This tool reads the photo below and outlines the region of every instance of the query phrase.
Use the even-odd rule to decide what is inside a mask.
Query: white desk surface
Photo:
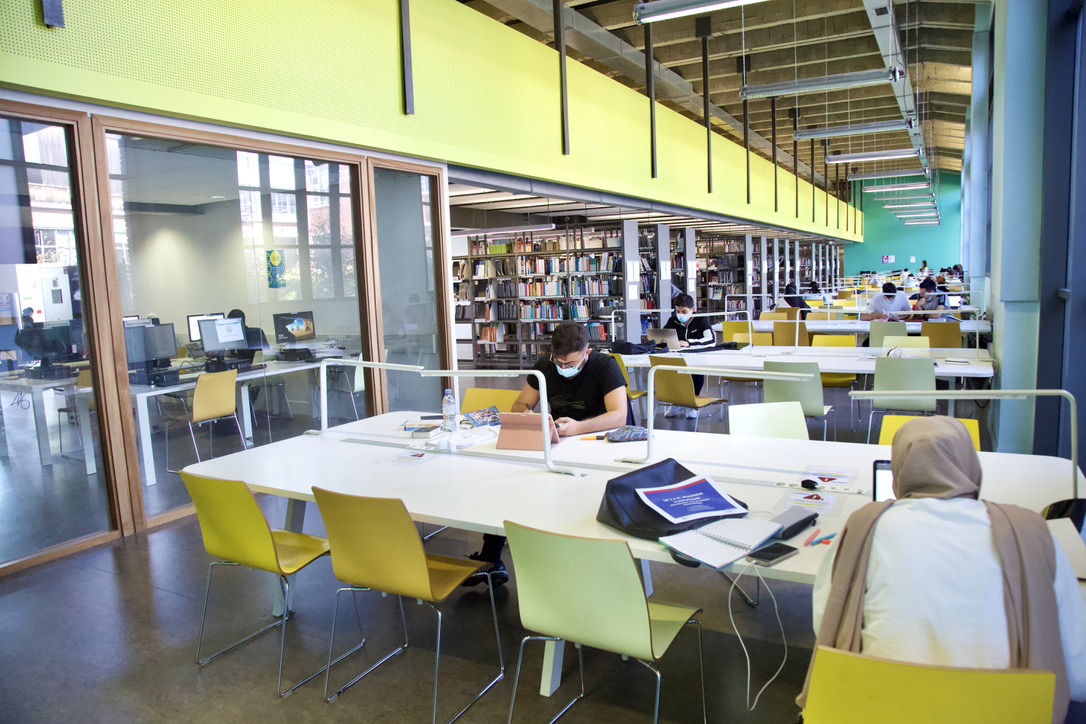
[[[19,376],[0,377],[0,389],[30,395],[41,466],[48,466],[52,464],[52,450],[48,427],[48,422],[43,393],[48,389],[62,389],[67,393],[75,387],[77,375],[60,379],[42,379]],[[94,473],[93,460],[88,468],[88,474]]]
[[[883,348],[837,347],[807,347],[759,346],[752,349],[723,350],[695,353],[668,353],[668,356],[682,357],[691,366],[727,367],[736,369],[763,370],[765,360],[818,363],[821,372],[856,374],[874,374],[875,358],[884,353]],[[927,356],[935,360],[935,373],[937,377],[949,378],[966,377],[993,377],[994,367],[988,350],[962,349],[927,349]],[[628,368],[649,367],[648,355],[624,355],[623,360]],[[904,350],[905,356],[924,356],[925,350]],[[946,363],[947,357],[968,360],[968,364]]]
[[[868,334],[870,330],[870,322],[856,319],[812,320],[804,320],[808,333],[823,334]],[[983,320],[979,322],[971,319],[959,321],[960,331],[964,334],[975,334],[979,329],[981,333],[987,334],[991,332],[991,323]],[[755,332],[773,332],[773,321],[789,321],[787,320],[754,320],[752,324]],[[907,331],[912,334],[920,334],[922,321],[906,321]],[[718,333],[721,328],[718,324],[714,328]]]
[[[312,485],[355,494],[402,498],[415,520],[500,535],[505,519],[568,534],[627,540],[635,557],[658,562],[673,562],[661,544],[626,536],[595,521],[607,480],[632,466],[614,461],[619,455],[644,454],[645,444],[566,439],[554,448],[556,460],[612,467],[608,469],[588,469],[579,477],[551,473],[542,467],[542,453],[497,451],[487,442],[457,454],[434,453],[416,466],[400,467],[390,461],[408,446],[426,443],[396,430],[399,423],[420,413],[391,413],[331,429],[320,435],[305,435],[188,466],[186,471],[207,476],[244,480],[254,490],[306,501],[312,500]],[[823,534],[838,531],[850,513],[870,500],[872,461],[890,458],[889,446],[740,437],[720,434],[659,431],[655,457],[676,457],[695,473],[712,475],[732,494],[749,504],[753,514],[767,518],[782,510],[812,466],[850,471],[846,492],[822,491],[835,495],[832,506],[818,518]],[[1012,454],[980,453],[985,476],[982,495],[1036,510],[1071,495],[1070,462],[1061,458]],[[762,572],[765,576],[811,583],[826,547],[801,548],[800,554]]]

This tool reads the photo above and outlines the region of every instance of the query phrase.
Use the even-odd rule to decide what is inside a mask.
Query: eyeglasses
[[[585,357],[582,357],[580,360],[568,362],[562,362],[560,361],[552,355],[550,360],[558,367],[564,369],[570,369],[575,368],[581,365],[584,361]]]

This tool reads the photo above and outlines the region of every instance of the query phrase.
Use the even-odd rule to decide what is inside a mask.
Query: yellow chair
[[[962,347],[962,337],[959,321],[942,321],[938,322],[921,322],[921,336],[930,339],[930,348],[939,348],[954,349]]]
[[[792,347],[798,343],[798,346],[809,346],[809,336],[804,322],[784,321],[775,321],[773,325],[773,345]]]
[[[1013,722],[1017,724],[1046,724],[1051,721],[1056,676],[1050,671],[1022,669],[975,669],[921,665],[876,658],[823,646],[816,649],[803,721],[807,724],[916,724],[990,724],[994,722]]]
[[[894,335],[887,335],[883,338],[882,347],[888,348],[922,349],[929,350],[929,338],[920,336]]]
[[[847,290],[839,290],[836,294],[836,300],[848,300],[854,298],[855,291],[851,289]]]
[[[620,353],[606,353],[615,359],[623,375],[625,381],[629,401],[638,401],[642,421],[645,417],[645,400],[647,396],[647,391],[633,389],[630,384],[628,371]]]
[[[799,318],[802,307],[778,306],[769,314],[778,314],[783,313],[786,320],[795,320]],[[777,319],[777,317],[767,317],[764,312],[760,317],[760,319]]]
[[[465,388],[461,403],[461,414],[492,406],[496,406],[499,412],[511,412],[513,404],[519,396],[521,391],[517,390],[486,388]]]
[[[873,387],[874,391],[883,390],[906,390],[935,392],[935,384],[934,361],[926,358],[891,358],[881,357],[876,359]],[[936,401],[931,398],[872,398],[867,440],[870,444],[872,422],[876,409],[889,409],[928,412],[936,412]]]
[[[753,336],[754,337],[753,346],[773,346],[773,334],[770,332],[755,332]],[[751,338],[749,333],[744,332],[742,333],[736,333],[732,338],[740,348],[751,344]]]
[[[402,500],[356,496],[313,487],[313,493],[325,525],[330,545],[333,571],[337,579],[347,584],[336,593],[328,660],[325,671],[325,699],[330,702],[390,658],[409,646],[403,598],[413,598],[433,609],[437,615],[433,704],[433,722],[437,720],[438,691],[442,622],[442,612],[435,604],[442,602],[468,578],[486,564],[477,561],[427,554],[417,530]],[[334,665],[362,647],[365,640],[333,661],[336,615],[341,594],[370,590],[381,591],[398,597],[404,636],[404,643],[329,696],[328,692],[329,674]],[[499,673],[453,719],[457,719],[504,676],[504,666],[492,586],[488,586],[499,661]],[[489,582],[491,574],[483,573]]]
[[[764,380],[763,403],[794,401],[800,402],[804,416],[821,419],[824,429],[823,439],[827,441],[828,429],[828,416],[833,411],[833,406],[824,404],[824,397],[818,362],[794,362],[766,360],[764,364],[765,371],[804,373],[812,375],[808,380]],[[835,424],[835,441],[836,439],[836,422]]]
[[[721,342],[727,342],[734,341],[734,335],[738,333],[749,333],[750,327],[746,321],[725,321],[720,323],[721,327]]]
[[[89,388],[93,388],[93,382],[92,373],[90,367],[79,371],[76,379],[75,388],[65,393],[65,398],[69,395],[75,396],[81,388],[85,390]],[[63,456],[63,434],[62,417],[65,415],[75,415],[77,412],[77,407],[73,404],[69,404],[66,399],[65,405],[57,409],[58,419],[58,433],[60,452]],[[89,412],[96,412],[96,405],[93,395],[88,401],[88,408]],[[93,454],[93,451],[85,451],[85,454]]]
[[[714,404],[724,405],[728,401],[723,398],[707,397],[695,394],[691,375],[672,371],[662,371],[655,374],[655,395],[658,402],[700,410]],[[650,367],[665,366],[686,366],[686,360],[681,357],[669,357],[654,355],[649,355]],[[695,418],[695,432],[701,415]]]
[[[169,444],[168,429],[171,422],[179,423],[184,421],[188,425],[197,460],[201,460],[195,438],[193,425],[201,425],[232,417],[238,432],[243,450],[247,447],[236,413],[236,387],[237,369],[228,371],[202,374],[197,380],[193,396],[191,414],[185,408],[182,400],[183,412],[164,415],[160,418],[164,424],[166,443],[166,468],[172,472],[178,472],[169,468]],[[213,430],[209,437],[213,457]]]
[[[636,566],[626,541],[587,538],[553,533],[524,526],[505,520],[504,525],[517,577],[517,596],[522,626],[541,635],[529,635],[522,639],[508,721],[513,721],[516,693],[525,645],[530,640],[558,641],[567,640],[576,643],[581,684],[581,694],[570,701],[552,721],[556,720],[585,695],[582,644],[635,659],[656,675],[656,692],[653,722],[659,721],[661,673],[651,665],[662,657],[686,624],[698,626],[699,663],[701,672],[703,719],[705,718],[704,673],[700,622],[692,618],[701,609],[647,600]]]
[[[197,663],[202,666],[218,656],[277,626],[281,627],[279,663],[277,690],[282,697],[317,675],[319,671],[285,691],[282,690],[282,669],[286,622],[289,617],[289,583],[286,579],[330,551],[327,539],[296,532],[271,529],[261,509],[245,483],[238,481],[215,479],[181,472],[181,477],[195,506],[205,549],[209,555],[223,560],[212,562],[209,566],[203,611],[196,655]],[[241,565],[278,575],[282,597],[282,614],[276,621],[205,658],[200,658],[213,570],[220,565]]]
[[[734,405],[728,407],[729,427],[729,434],[739,436],[766,437],[799,440],[808,440],[809,436],[801,403],[797,401],[788,401]]]
[[[837,347],[856,348],[857,340],[857,335],[842,335],[816,334],[811,336],[811,347]],[[822,387],[844,387],[853,388],[857,378],[857,374],[841,373],[821,373]],[[850,397],[850,410],[851,430],[856,431],[855,423],[859,418],[855,406],[855,400]]]
[[[916,418],[916,416],[894,415],[885,414],[882,419],[878,445],[891,445],[897,430],[906,422]],[[975,448],[977,452],[981,450],[979,423],[977,419],[969,418],[956,418],[965,425],[969,432]]]
[[[812,312],[807,315],[806,321],[827,321],[831,319],[830,313],[826,312]]]
[[[825,306],[825,301],[821,299],[811,299],[807,301],[808,306],[812,308],[820,308]]]
[[[907,324],[903,321],[888,321],[874,320],[869,323],[869,347],[876,348],[884,347],[884,338],[887,336],[907,336]]]
[[[759,320],[788,320],[787,312],[782,311],[784,308],[780,311],[766,312],[762,312],[759,317]]]

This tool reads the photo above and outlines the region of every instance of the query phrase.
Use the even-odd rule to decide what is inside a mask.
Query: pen
[[[606,439],[606,435],[590,435],[586,436],[581,436],[579,440],[602,440]]]
[[[816,545],[822,543],[828,543],[835,537],[836,533],[831,533],[816,540],[812,545]]]
[[[807,538],[804,544],[806,546],[812,545],[812,543],[820,533],[820,529],[816,528],[814,532]]]

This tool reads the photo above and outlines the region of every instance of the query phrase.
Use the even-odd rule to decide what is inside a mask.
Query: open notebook
[[[742,558],[751,551],[759,547],[780,529],[780,525],[767,520],[746,518],[738,519],[733,518],[718,520],[698,528],[659,538],[660,542],[682,554],[714,568],[720,568]]]

